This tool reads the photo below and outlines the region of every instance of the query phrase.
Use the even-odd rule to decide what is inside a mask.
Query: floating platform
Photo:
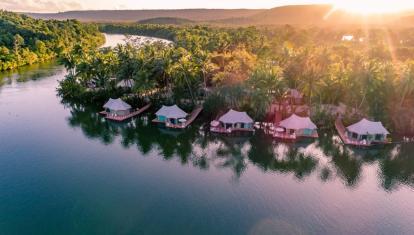
[[[242,132],[251,133],[255,132],[254,128],[229,128],[227,129],[223,127],[210,127],[210,131],[214,133],[225,134],[231,134],[235,132]]]
[[[151,107],[151,104],[147,104],[147,105],[141,108],[136,110],[136,111],[130,113],[130,114],[122,116],[115,116],[110,114],[105,111],[100,112],[101,115],[104,115],[107,120],[115,121],[120,122],[122,122],[139,115],[146,111],[147,110]]]
[[[335,122],[335,127],[341,139],[345,145],[355,146],[356,147],[360,147],[364,148],[365,147],[370,147],[382,145],[393,144],[390,142],[373,142],[361,141],[353,140],[348,137],[346,133],[346,129],[344,125],[343,124],[341,119],[337,119]]]
[[[177,124],[173,124],[165,122],[160,121],[156,119],[152,120],[153,123],[165,124],[166,127],[176,129],[184,129],[188,127],[192,122],[194,122],[203,109],[202,107],[197,107],[191,112],[186,122]]]
[[[286,141],[296,141],[302,139],[315,139],[319,138],[318,132],[311,135],[299,135],[295,134],[281,133],[274,131],[273,136],[274,138]]]

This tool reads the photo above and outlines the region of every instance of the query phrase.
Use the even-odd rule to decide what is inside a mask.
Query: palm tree
[[[408,95],[413,94],[414,90],[414,61],[410,61],[406,63],[401,79],[399,82],[398,87],[400,87],[402,94],[400,102],[400,107],[402,107]]]
[[[119,62],[116,69],[117,73],[117,78],[120,82],[124,82],[126,86],[132,86],[133,77],[135,73],[138,66],[137,63],[137,59],[136,57],[137,53],[137,49],[132,45],[128,43],[127,45],[123,46],[119,45],[116,49],[117,55],[119,59],[120,63]]]
[[[192,56],[186,51],[184,49],[179,52],[181,55],[177,62],[174,64],[173,68],[173,72],[174,82],[177,87],[181,87],[186,86],[188,90],[193,104],[197,103],[196,102],[193,89],[197,84],[200,81],[197,81],[199,70],[196,65],[192,60]]]

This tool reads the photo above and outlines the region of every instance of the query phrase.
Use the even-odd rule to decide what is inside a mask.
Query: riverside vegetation
[[[26,65],[42,62],[49,61],[56,58],[64,57],[68,57],[74,45],[80,45],[90,47],[96,47],[104,42],[104,38],[95,25],[87,24],[82,24],[75,20],[58,21],[54,20],[40,20],[31,18],[23,15],[0,10],[0,71],[14,69]]]

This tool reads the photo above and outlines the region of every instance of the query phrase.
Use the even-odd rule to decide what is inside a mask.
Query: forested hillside
[[[38,19],[34,19],[27,16],[0,10],[0,71],[12,69],[25,65],[46,61],[60,56],[71,51],[74,45],[79,44],[92,47],[100,45],[104,42],[104,38],[96,26],[83,24],[75,20],[60,21],[52,20],[47,21]]]
[[[26,13],[33,17],[44,19],[59,19],[57,20],[76,19],[86,22],[137,22],[137,21],[155,18],[163,18],[167,17],[172,18],[183,18],[195,21],[208,21],[225,19],[230,18],[237,18],[250,17],[265,10],[241,9],[178,9],[176,10],[105,10],[83,11],[72,11],[56,13]]]
[[[27,13],[35,18],[64,20],[67,19],[75,19],[87,22],[124,22],[134,22],[143,21],[143,23],[148,23],[155,24],[159,23],[163,24],[166,22],[172,24],[175,22],[172,18],[180,18],[205,24],[236,25],[282,25],[286,24],[295,25],[312,25],[316,26],[326,25],[331,26],[371,24],[377,25],[390,24],[409,26],[414,22],[414,18],[408,16],[413,16],[414,12],[409,10],[396,14],[363,15],[353,14],[342,10],[336,9],[331,5],[318,4],[320,5],[295,5],[278,7],[270,9],[253,10],[251,9],[230,9],[226,10],[218,9],[193,9],[171,10],[114,10],[108,11],[104,10],[100,11],[75,11],[43,14],[41,13]],[[159,20],[150,20],[155,18]]]
[[[154,18],[142,20],[138,21],[139,24],[150,24],[175,25],[182,25],[193,24],[197,22],[187,19],[183,18],[171,17],[157,17],[159,18]]]

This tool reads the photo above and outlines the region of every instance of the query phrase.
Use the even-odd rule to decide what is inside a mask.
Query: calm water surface
[[[183,132],[170,131],[153,126],[139,119],[123,124],[109,123],[96,114],[95,108],[64,104],[56,94],[57,80],[63,79],[65,72],[61,66],[49,64],[0,75],[3,84],[0,91],[0,234],[414,234],[414,145],[400,145],[378,150],[364,151],[344,148],[336,143],[336,138],[328,135],[315,142],[299,145],[286,145],[275,142],[259,133],[251,137],[219,137],[199,130],[200,122]]]

